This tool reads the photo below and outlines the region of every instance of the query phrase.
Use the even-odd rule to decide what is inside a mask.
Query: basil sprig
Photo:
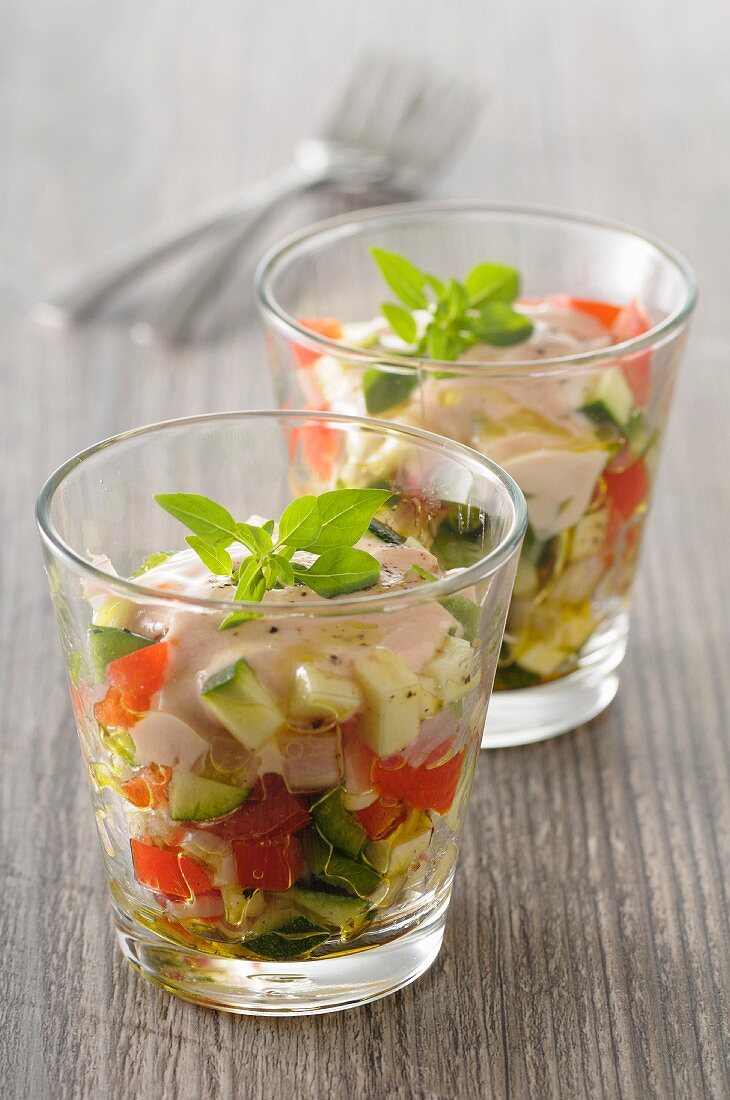
[[[521,290],[519,273],[511,267],[495,263],[483,263],[473,267],[462,282],[454,278],[443,281],[423,271],[405,257],[373,247],[371,253],[385,281],[402,304],[383,303],[382,313],[394,333],[408,346],[403,354],[440,360],[452,361],[477,343],[502,347],[510,346],[527,340],[533,330],[532,321],[511,306]],[[428,311],[429,317],[420,337],[417,311]]]
[[[372,587],[379,579],[380,565],[374,556],[353,546],[367,531],[371,520],[392,494],[387,490],[362,488],[329,491],[318,496],[306,495],[291,502],[280,516],[276,537],[274,520],[270,520],[261,526],[236,521],[223,506],[204,496],[186,493],[157,494],[154,499],[167,512],[193,532],[185,540],[213,574],[229,577],[235,586],[234,602],[261,602],[267,590],[299,583],[328,598]],[[240,611],[229,614],[221,624],[221,629],[258,617],[256,613]],[[228,550],[233,543],[242,543],[250,553],[236,568]],[[319,555],[309,567],[291,561],[296,551],[305,551]]]

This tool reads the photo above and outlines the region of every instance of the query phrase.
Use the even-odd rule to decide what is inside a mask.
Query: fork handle
[[[281,170],[268,179],[247,189],[236,197],[219,204],[196,215],[177,222],[144,240],[135,242],[119,251],[108,260],[46,298],[45,304],[72,320],[82,321],[92,316],[110,296],[154,266],[211,233],[237,224],[241,219],[253,221],[284,198],[315,186],[328,178],[325,169],[307,171],[297,164]]]

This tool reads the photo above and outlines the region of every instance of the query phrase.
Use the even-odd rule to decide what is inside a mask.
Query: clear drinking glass
[[[393,992],[428,969],[441,945],[454,865],[526,519],[524,500],[512,479],[470,450],[416,429],[331,414],[254,412],[214,415],[154,425],[107,440],[75,457],[54,473],[40,493],[37,514],[121,947],[132,964],[151,980],[186,999],[235,1012],[272,1014],[314,1013],[357,1005]],[[328,600],[297,587],[268,593],[264,603],[232,604],[210,573],[192,593],[179,587],[196,556],[164,557],[182,546],[182,528],[153,501],[153,492],[192,492],[211,497],[239,516],[277,517],[295,495],[361,485],[364,456],[374,446],[388,448],[392,460],[384,482],[394,495],[378,517],[388,523],[378,535],[395,563],[428,563],[435,518],[448,510],[456,530],[468,518],[470,544],[479,548],[469,569]],[[221,631],[232,606],[257,616]]]
[[[508,618],[483,747],[503,747],[542,739],[576,726],[601,712],[613,699],[626,646],[630,592],[676,376],[695,299],[695,277],[681,257],[660,243],[614,223],[562,212],[497,204],[418,203],[347,215],[300,232],[270,251],[258,268],[257,287],[278,398],[283,407],[305,407],[371,415],[422,427],[473,447],[503,465],[526,493],[530,520]],[[443,362],[389,353],[369,345],[382,300],[394,298],[369,255],[372,246],[400,254],[441,279],[464,276],[476,264],[492,261],[516,267],[522,274],[521,300],[567,295],[615,326],[614,345],[572,355],[515,361],[520,348],[507,348],[511,361],[489,362],[465,359]],[[387,452],[373,452],[369,469],[374,482],[387,473]],[[622,405],[617,424],[605,410]],[[445,538],[444,562],[454,560]]]

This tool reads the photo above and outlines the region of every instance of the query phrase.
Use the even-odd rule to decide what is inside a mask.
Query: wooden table
[[[728,701],[730,622],[728,479],[730,404],[729,274],[730,103],[727,6],[719,0],[488,5],[471,0],[445,5],[369,0],[194,3],[190,0],[101,4],[91,0],[7,0],[0,37],[0,434],[2,578],[0,669],[2,752],[0,1094],[5,1097],[303,1098],[728,1097]],[[222,344],[173,353],[135,346],[122,329],[95,329],[67,335],[41,330],[26,315],[48,278],[77,268],[143,228],[276,168],[330,96],[364,40],[388,42],[447,70],[479,71],[493,95],[492,107],[470,148],[435,192],[473,199],[501,197],[583,208],[635,223],[672,241],[696,264],[704,292],[678,397],[636,598],[631,645],[619,698],[607,714],[584,729],[532,748],[482,754],[444,949],[431,973],[393,998],[347,1014],[296,1020],[236,1018],[190,1007],[143,982],[117,954],[32,514],[34,496],[46,474],[71,452],[117,430],[168,416],[272,402],[255,320]],[[289,224],[338,208],[332,199],[299,206]]]

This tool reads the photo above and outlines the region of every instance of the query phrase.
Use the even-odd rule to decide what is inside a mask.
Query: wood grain
[[[730,645],[729,497],[730,343],[727,327],[730,160],[729,13],[724,0],[601,3],[597,0],[488,6],[474,0],[426,6],[415,0],[296,4],[129,0],[124,4],[6,0],[0,34],[0,518],[2,522],[0,679],[2,746],[0,1093],[3,1097],[370,1098],[728,1097],[730,774],[728,664]],[[60,334],[38,329],[26,313],[49,278],[82,266],[134,232],[278,167],[328,99],[364,40],[402,44],[444,70],[477,72],[492,92],[492,108],[470,149],[437,186],[438,193],[471,198],[505,197],[584,208],[639,224],[685,250],[698,269],[704,293],[688,355],[636,597],[631,644],[616,705],[592,725],[540,746],[482,755],[444,950],[430,974],[391,999],[350,1013],[304,1020],[233,1018],[185,1005],[148,985],[123,964],[116,951],[32,516],[33,497],[46,474],[71,452],[119,429],[168,416],[272,401],[255,321],[223,343],[176,353],[135,346],[119,327]],[[299,207],[289,224],[338,207],[320,198]]]

